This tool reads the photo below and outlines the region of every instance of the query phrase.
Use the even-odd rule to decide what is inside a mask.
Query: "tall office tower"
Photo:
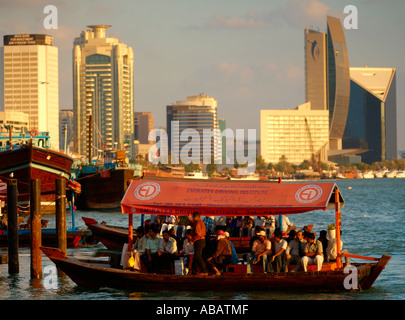
[[[171,155],[171,162],[175,164],[177,157],[181,157],[181,152],[185,152],[185,150],[189,149],[188,157],[195,163],[210,163],[213,156],[215,163],[221,163],[222,159],[221,137],[217,117],[217,102],[214,97],[210,97],[205,94],[188,96],[186,100],[177,102],[167,106],[167,129],[169,148]],[[207,138],[204,144],[204,130]],[[195,132],[193,136],[188,135]],[[212,136],[208,135],[209,131]]]
[[[305,86],[305,101],[311,102],[311,109],[316,110],[328,110],[327,66],[327,35],[324,33],[308,29],[305,30]]]
[[[342,140],[346,123],[349,105],[350,91],[349,61],[345,37],[341,23],[339,19],[327,16],[327,34],[316,31],[307,29],[305,32],[305,41],[306,101],[311,103],[313,110],[329,110],[329,123],[330,137],[329,148],[332,150],[342,150]]]
[[[134,59],[132,48],[113,37],[106,37],[106,29],[110,27],[106,25],[93,25],[88,27],[92,29],[83,31],[80,36],[74,40],[73,59],[73,83],[74,99],[73,103],[75,130],[75,149],[78,153],[89,156],[88,151],[89,142],[97,150],[129,147],[133,146],[133,63]],[[92,121],[91,131],[89,129],[90,117]]]
[[[1,48],[0,57],[1,73],[0,106],[4,106],[4,111],[15,111],[27,113],[29,117],[28,130],[32,130],[45,131],[49,132],[51,147],[59,151],[59,101],[58,68],[58,48],[53,45],[53,39],[51,36],[39,34],[18,34],[4,36],[4,47]]]
[[[281,157],[284,156],[288,162],[299,165],[305,160],[327,161],[327,151],[326,147],[329,140],[329,119],[327,110],[311,110],[311,106],[309,102],[298,106],[296,109],[276,110],[260,110],[260,153],[266,162],[275,164],[279,162]]]
[[[358,149],[362,162],[371,164],[383,160],[391,160],[397,158],[397,137],[396,84],[396,68],[373,68],[365,67],[363,68],[350,68],[351,88],[349,112],[343,140],[343,145],[344,149]]]
[[[138,140],[140,144],[149,144],[154,142],[149,142],[148,137],[150,132],[153,130],[154,126],[154,118],[151,112],[134,112],[134,140]]]
[[[65,109],[60,111],[59,116],[59,133],[60,139],[59,143],[61,149],[67,152],[70,151],[70,148],[73,147],[74,135],[74,123],[73,110],[69,109]]]

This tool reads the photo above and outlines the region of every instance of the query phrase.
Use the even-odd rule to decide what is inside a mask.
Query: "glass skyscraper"
[[[80,36],[74,40],[73,60],[74,72],[73,82],[74,94],[74,102],[73,106],[75,129],[75,149],[79,154],[88,155],[88,148],[89,142],[97,150],[129,147],[131,149],[133,141],[133,49],[114,37],[106,37],[106,29],[110,27],[106,25],[94,25],[88,27],[92,29],[83,31]],[[90,114],[92,119],[92,142],[89,141],[89,122]]]
[[[349,111],[343,141],[343,145],[344,149],[360,149],[359,152],[362,162],[371,164],[383,160],[391,160],[397,158],[396,91],[396,70],[393,68],[350,68],[351,88]]]
[[[329,110],[329,148],[335,150],[340,150],[348,112],[350,92],[349,61],[345,38],[342,26],[340,20],[336,18],[327,16],[327,33],[306,29],[305,34],[305,74],[306,84],[305,89],[307,102],[311,102],[311,109],[316,110]]]
[[[188,96],[186,100],[177,102],[167,106],[167,129],[169,149],[171,153],[171,163],[175,163],[175,155],[180,153],[186,149],[190,149],[188,157],[192,162],[200,164],[205,163],[205,164],[212,163],[213,156],[215,163],[221,163],[222,159],[221,136],[217,116],[217,102],[214,97],[210,97],[205,94],[200,95]],[[204,132],[212,132],[212,136],[209,140],[209,143],[204,143]],[[192,129],[199,136],[188,136],[187,129]],[[177,128],[172,126],[179,124]]]

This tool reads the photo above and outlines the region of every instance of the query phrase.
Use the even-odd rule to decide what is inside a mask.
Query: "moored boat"
[[[395,178],[397,173],[397,171],[395,170],[391,171],[387,171],[384,176],[384,177],[389,178]]]
[[[363,173],[363,179],[373,179],[375,178],[375,174],[371,171],[366,171],[368,172]]]
[[[320,271],[276,272],[247,274],[246,265],[238,264],[228,266],[221,275],[210,274],[206,275],[155,274],[120,269],[105,263],[101,265],[91,261],[82,261],[62,254],[58,249],[42,248],[43,252],[54,262],[56,266],[72,279],[77,285],[87,287],[109,287],[123,289],[150,291],[162,291],[215,290],[222,291],[271,290],[275,289],[292,290],[336,290],[369,289],[390,260],[390,256],[386,255],[376,258],[342,253],[338,245],[336,262],[324,263]],[[201,215],[223,215],[228,216],[297,214],[315,210],[335,209],[336,234],[337,244],[340,241],[341,213],[340,209],[345,203],[335,183],[233,183],[201,182],[197,184],[189,181],[144,181],[132,181],[121,203],[122,212],[128,215],[128,248],[132,247],[133,236],[132,215],[145,213],[187,215],[197,210]],[[350,257],[366,260],[368,262],[352,264],[348,270],[343,266],[342,257]]]
[[[120,202],[129,184],[130,180],[138,177],[142,174],[139,169],[140,165],[130,165],[128,160],[128,151],[118,150],[105,150],[103,162],[99,164],[81,165],[72,170],[75,176],[75,181],[79,181],[82,186],[82,191],[80,196],[76,200],[76,205],[79,210],[115,210],[120,208]]]
[[[34,140],[27,140],[15,145],[0,152],[0,178],[5,182],[11,178],[17,180],[18,185],[19,201],[23,201],[27,202],[29,197],[30,179],[41,179],[41,202],[43,205],[43,211],[47,211],[48,206],[51,212],[53,207],[46,204],[54,204],[55,194],[55,179],[63,177],[69,181],[73,159],[65,154],[51,149],[47,147],[48,143],[46,139],[43,141],[38,140],[44,147],[36,145]]]
[[[89,230],[83,229],[85,230],[75,229],[76,230],[69,229],[66,234],[68,234],[66,238],[68,247],[76,247],[93,244],[97,243],[97,241]],[[43,228],[41,231],[41,242],[43,246],[57,247],[57,243],[56,228]],[[30,247],[31,243],[31,233],[30,229],[18,229],[18,243],[19,247]],[[8,247],[8,234],[7,230],[0,230],[0,247]]]
[[[397,171],[397,172],[395,177],[398,178],[405,178],[405,172],[404,170],[401,170]]]

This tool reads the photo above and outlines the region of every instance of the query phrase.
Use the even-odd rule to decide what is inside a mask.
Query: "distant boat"
[[[209,178],[208,175],[203,173],[204,172],[198,171],[192,171],[194,172],[189,172],[184,175],[184,178],[189,179],[207,179]]]
[[[384,178],[385,174],[388,170],[384,169],[380,169],[382,170],[378,170],[375,174],[375,178]]]
[[[372,171],[368,171],[363,174],[363,179],[374,179],[375,177],[374,173]]]
[[[405,178],[405,171],[403,170],[399,170],[398,172],[397,170],[396,177],[397,178]]]
[[[391,171],[387,171],[385,174],[385,177],[388,178],[395,178],[397,173],[397,171],[395,170]]]

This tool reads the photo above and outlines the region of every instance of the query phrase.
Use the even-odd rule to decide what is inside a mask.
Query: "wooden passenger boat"
[[[89,230],[73,230],[69,229],[67,232],[67,247],[76,247],[89,244],[93,244],[97,242],[97,241]],[[42,245],[52,247],[57,247],[57,243],[56,228],[45,228],[41,230],[41,241]],[[30,229],[22,229],[18,231],[18,241],[19,247],[30,247],[31,243],[31,234]],[[0,247],[8,247],[8,234],[7,230],[0,230]]]
[[[87,227],[91,231],[95,238],[99,240],[106,247],[111,250],[122,250],[124,244],[128,242],[128,234],[129,236],[128,228],[115,226],[105,225],[107,224],[98,223],[95,219],[86,217],[82,217]],[[250,244],[250,237],[232,237],[228,239],[233,243],[235,248],[238,253],[245,253],[249,252]]]
[[[246,265],[228,265],[224,273],[218,276],[213,274],[200,275],[154,274],[120,269],[105,263],[99,263],[74,259],[63,254],[57,249],[42,247],[42,251],[67,275],[79,286],[88,287],[108,287],[144,291],[183,291],[196,290],[225,291],[270,290],[274,289],[293,290],[336,290],[369,289],[383,270],[391,257],[387,255],[377,258],[342,253],[338,246],[336,262],[325,263],[321,271],[295,272],[263,273],[246,274]],[[238,183],[158,181],[133,181],[127,191],[121,203],[123,213],[128,215],[128,247],[132,247],[133,236],[132,215],[145,213],[185,215],[197,211],[202,215],[262,215],[297,214],[314,210],[335,208],[336,241],[340,244],[341,206],[345,203],[335,183],[288,183],[282,184],[260,183]],[[349,270],[343,266],[341,259],[346,256],[366,260],[368,262],[352,264]]]

